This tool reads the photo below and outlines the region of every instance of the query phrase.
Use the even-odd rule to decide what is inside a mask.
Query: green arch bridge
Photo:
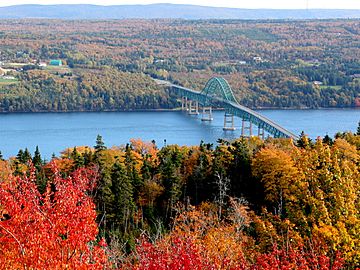
[[[241,129],[243,137],[247,132],[251,137],[253,125],[258,127],[258,136],[264,137],[265,131],[276,138],[290,138],[297,139],[298,136],[258,113],[246,107],[239,104],[236,99],[229,84],[224,78],[218,77],[214,77],[208,81],[204,89],[200,92],[177,85],[171,83],[167,81],[160,80],[156,80],[156,82],[170,88],[170,90],[175,92],[179,96],[181,96],[182,106],[182,110],[186,111],[190,114],[199,114],[199,104],[202,105],[202,121],[212,121],[212,107],[220,107],[225,110],[224,125],[224,130],[235,130],[234,123],[234,115],[242,119],[242,125]]]

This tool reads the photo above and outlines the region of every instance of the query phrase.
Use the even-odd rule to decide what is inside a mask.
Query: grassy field
[[[0,76],[0,85],[7,85],[11,84],[18,83],[18,80],[16,79],[9,79],[1,78]]]
[[[340,90],[342,86],[334,86],[322,85],[321,84],[320,89],[326,89],[330,88],[336,90]]]
[[[67,66],[66,65],[62,66],[53,66],[49,65],[44,68],[44,69],[53,74],[57,73],[60,74],[71,73],[71,69]]]

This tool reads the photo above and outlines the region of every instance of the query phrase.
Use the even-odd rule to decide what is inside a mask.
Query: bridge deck
[[[262,115],[255,111],[251,110],[251,109],[237,103],[230,101],[221,99],[215,96],[209,96],[210,98],[219,102],[225,103],[226,105],[231,107],[235,110],[239,110],[243,113],[248,114],[252,118],[256,119],[256,122],[263,123],[270,126],[274,129],[280,134],[284,136],[280,136],[282,137],[287,137],[292,138],[297,140],[298,136],[282,127],[271,120]],[[193,96],[200,97],[200,96],[204,97],[205,95],[200,92],[181,86],[173,84],[167,81],[159,80],[154,80],[159,84],[166,85],[166,86],[174,88],[185,92],[186,93],[191,93]]]

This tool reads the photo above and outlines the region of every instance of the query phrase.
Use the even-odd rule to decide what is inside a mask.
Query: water
[[[6,158],[16,155],[19,149],[27,147],[33,153],[37,144],[43,156],[49,159],[54,152],[57,156],[63,150],[68,147],[84,145],[93,146],[97,135],[101,134],[105,143],[108,147],[115,145],[124,145],[132,138],[140,138],[147,141],[155,140],[159,147],[163,146],[165,139],[167,144],[191,145],[198,145],[201,140],[215,144],[218,138],[234,139],[240,136],[241,120],[236,118],[235,123],[239,130],[234,131],[222,131],[224,112],[215,111],[213,122],[202,122],[199,117],[186,115],[180,112],[112,112],[56,113],[26,113],[0,114],[0,150]],[[332,136],[339,131],[355,131],[360,120],[360,110],[354,109],[336,109],[332,110],[263,110],[259,112],[296,134],[300,134],[303,129],[312,138],[327,135]]]

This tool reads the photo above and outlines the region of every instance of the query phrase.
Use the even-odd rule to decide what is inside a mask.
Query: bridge
[[[167,81],[159,80],[154,80],[159,84],[163,85],[169,88],[179,96],[181,96],[182,110],[191,115],[199,115],[200,104],[202,111],[202,121],[213,121],[212,111],[212,107],[220,107],[225,110],[224,121],[224,130],[235,130],[234,121],[234,116],[241,118],[242,119],[241,136],[253,136],[253,126],[257,126],[257,136],[264,138],[266,132],[276,138],[290,138],[297,139],[298,136],[258,113],[246,107],[239,104],[235,97],[229,84],[224,78],[218,77],[214,77],[208,81],[204,89],[200,92],[177,85],[171,83]]]

